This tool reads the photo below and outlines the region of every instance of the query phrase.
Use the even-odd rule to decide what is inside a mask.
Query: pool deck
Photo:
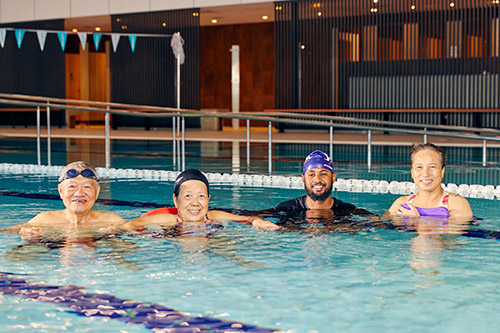
[[[185,141],[214,142],[246,142],[246,127],[235,130],[224,126],[224,130],[209,130],[187,129],[185,133]],[[272,135],[272,143],[329,143],[330,137],[329,133],[325,131],[320,132],[311,130],[287,130],[282,134],[273,128]],[[172,129],[151,130],[147,131],[143,129],[119,129],[110,131],[110,139],[133,140],[159,140],[172,141]],[[104,140],[105,132],[103,128],[91,129],[51,128],[50,137],[56,139],[62,138],[83,139],[100,139]],[[372,145],[403,146],[418,142],[423,142],[423,136],[417,135],[372,133]],[[368,140],[367,131],[358,133],[336,131],[333,135],[333,144],[366,145]],[[453,138],[428,136],[428,141],[441,146],[454,147],[482,147],[482,140],[473,140]],[[17,138],[36,138],[36,128],[13,127],[0,127],[0,137]],[[268,143],[268,128],[262,127],[251,128],[249,140],[253,143]],[[500,143],[488,142],[488,147],[500,148]],[[41,138],[47,138],[47,131],[44,127],[41,131]]]

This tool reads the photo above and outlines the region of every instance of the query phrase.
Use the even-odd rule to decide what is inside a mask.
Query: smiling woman
[[[65,209],[61,210],[41,212],[29,221],[25,223],[14,225],[1,231],[8,233],[18,233],[23,237],[29,238],[38,236],[44,233],[51,233],[56,232],[68,235],[84,235],[95,230],[118,225],[124,223],[124,219],[113,213],[102,212],[92,209],[99,195],[100,189],[96,170],[91,164],[81,161],[68,164],[64,167],[60,174],[58,188],[59,195],[63,202]]]
[[[410,154],[411,174],[414,182],[418,189],[418,193],[414,195],[400,197],[393,203],[388,212],[392,215],[413,217],[424,216],[464,219],[470,219],[473,215],[469,204],[467,200],[458,194],[449,193],[442,188],[441,183],[444,176],[446,160],[444,151],[431,143],[413,145]]]
[[[179,174],[174,184],[173,200],[178,214],[163,213],[155,214],[146,214],[127,223],[123,226],[124,230],[130,231],[143,230],[145,226],[154,225],[164,227],[172,227],[176,226],[183,229],[199,226],[209,225],[209,230],[213,230],[214,224],[210,221],[229,221],[246,222],[251,223],[255,228],[272,229],[278,229],[279,227],[273,223],[263,220],[256,216],[241,216],[217,210],[208,210],[210,197],[209,192],[209,184],[207,179],[203,173],[195,169],[188,169]]]

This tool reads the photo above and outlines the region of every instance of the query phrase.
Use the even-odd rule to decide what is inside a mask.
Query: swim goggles
[[[98,180],[98,178],[94,171],[90,169],[85,169],[81,171],[80,171],[73,169],[68,169],[65,174],[59,178],[59,182],[62,182],[67,179],[71,179],[76,177],[80,175],[86,178],[91,179]]]

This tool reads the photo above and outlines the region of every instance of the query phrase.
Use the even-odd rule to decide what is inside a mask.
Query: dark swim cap
[[[180,186],[185,182],[191,180],[197,180],[202,182],[206,185],[207,189],[207,194],[209,191],[209,184],[207,179],[203,173],[196,169],[189,169],[180,173],[176,179],[174,185],[174,194],[177,198],[180,190]]]
[[[303,167],[303,174],[305,174],[308,170],[316,168],[320,168],[330,170],[333,174],[333,164],[331,158],[325,153],[319,150],[316,150],[308,155],[305,160]]]

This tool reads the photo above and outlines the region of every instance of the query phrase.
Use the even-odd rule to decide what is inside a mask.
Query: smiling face
[[[332,185],[336,179],[336,174],[326,169],[320,168],[314,168],[309,170],[301,176],[304,183],[307,194],[312,200],[317,201],[323,201],[330,197],[332,189]]]
[[[77,177],[65,180],[58,185],[59,194],[66,208],[71,212],[78,215],[86,213],[91,210],[97,199],[100,189],[100,187],[97,181],[93,179],[86,178],[80,175],[77,176]]]
[[[178,210],[178,216],[185,222],[203,222],[208,210],[208,206],[210,197],[208,194],[207,187],[203,182],[196,180],[190,180],[183,183],[180,188],[178,197],[173,196],[175,206]]]
[[[445,168],[442,167],[440,154],[432,150],[421,150],[414,155],[413,159],[413,163],[411,167],[411,172],[412,178],[419,191],[424,191],[431,192],[441,188],[441,183],[444,176]]]

